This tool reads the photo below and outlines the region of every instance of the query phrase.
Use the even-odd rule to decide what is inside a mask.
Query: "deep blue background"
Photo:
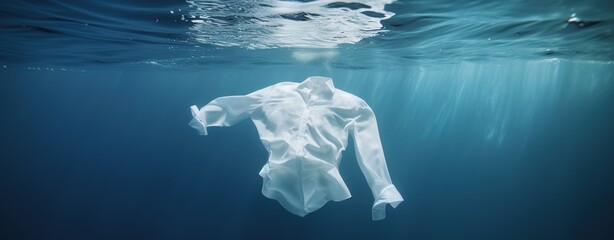
[[[257,69],[182,72],[111,69],[69,72],[14,70],[0,70],[0,132],[0,190],[0,234],[3,239],[375,239],[607,239],[614,236],[611,224],[614,220],[612,163],[614,126],[611,67],[606,67],[601,84],[590,96],[558,99],[540,110],[530,127],[512,127],[503,144],[488,144],[473,131],[486,123],[469,118],[456,118],[452,128],[437,135],[419,135],[427,118],[399,111],[405,103],[400,101],[407,91],[397,87],[400,83],[417,84],[399,74],[386,75],[337,70],[305,71],[261,71]],[[375,109],[392,178],[406,200],[396,210],[389,209],[387,220],[371,222],[370,209],[373,198],[355,161],[352,145],[345,152],[340,171],[354,197],[339,203],[331,202],[321,209],[303,218],[288,213],[276,202],[260,194],[261,180],[257,173],[265,162],[267,154],[259,141],[255,128],[249,120],[229,128],[211,128],[209,137],[198,136],[187,124],[190,119],[189,104],[203,105],[217,96],[247,93],[279,81],[301,81],[312,72],[333,76],[336,86],[363,97]],[[467,115],[474,111],[473,105],[457,106]],[[411,120],[408,128],[398,128],[400,119]],[[382,85],[390,87],[388,92],[377,92]],[[417,98],[415,106],[428,104]],[[446,98],[445,89],[437,98]],[[574,92],[564,87],[556,91]],[[576,86],[568,82],[561,86]]]
[[[57,0],[0,1],[0,239],[433,239],[614,239],[614,140],[614,18],[614,0],[555,0],[471,1],[399,0],[385,7],[396,16],[382,22],[384,33],[330,49],[299,49],[273,46],[269,49],[247,49],[233,36],[242,36],[253,19],[233,9],[256,5],[252,0],[238,1],[128,0],[87,1]],[[301,81],[311,75],[331,76],[339,88],[363,98],[376,112],[391,177],[406,201],[389,213],[385,221],[371,222],[372,195],[356,163],[352,145],[345,152],[340,170],[354,197],[339,203],[331,203],[302,219],[287,212],[278,203],[262,196],[259,171],[268,156],[249,120],[229,128],[210,128],[210,135],[204,138],[188,127],[190,104],[204,105],[215,97],[247,93],[281,81]],[[194,31],[199,22],[209,15],[217,18],[228,37],[220,46],[207,41],[207,34],[218,36],[218,32]],[[193,9],[211,3],[228,3],[227,11],[197,12]],[[276,26],[249,31],[256,40],[267,39]],[[567,23],[573,13],[583,22]],[[295,35],[282,35],[291,43]],[[327,32],[304,32],[313,36]]]

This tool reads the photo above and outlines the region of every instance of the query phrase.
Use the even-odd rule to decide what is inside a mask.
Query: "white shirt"
[[[189,124],[203,135],[207,135],[207,126],[230,126],[247,118],[251,118],[257,129],[263,144],[269,154],[269,159],[260,172],[263,182],[262,192],[266,197],[277,200],[287,210],[297,215],[302,216],[319,209],[329,201],[342,201],[352,196],[338,171],[341,153],[347,146],[348,135],[352,133],[359,166],[365,176],[375,198],[372,210],[372,220],[385,219],[386,203],[395,207],[404,200],[391,181],[380,140],[376,119],[372,109],[361,99],[351,94],[335,88],[331,78],[323,77],[310,77],[301,83],[289,82],[282,82],[243,96],[229,96],[216,98],[200,109],[191,105],[193,119]]]

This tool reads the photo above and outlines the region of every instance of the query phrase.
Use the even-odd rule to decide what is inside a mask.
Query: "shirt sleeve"
[[[396,188],[392,183],[388,170],[379,135],[376,119],[372,109],[366,103],[361,102],[358,112],[359,114],[354,123],[353,132],[353,136],[357,160],[360,168],[365,176],[374,196],[375,200],[372,209],[372,216],[373,220],[383,220],[386,216],[386,205],[390,204],[394,209],[404,200]]]
[[[274,86],[270,86],[246,95],[230,96],[220,97],[213,100],[211,102],[199,109],[197,106],[193,105],[190,108],[193,119],[189,122],[189,126],[197,130],[200,135],[208,135],[207,127],[214,126],[231,126],[249,117],[251,113],[258,109],[261,105],[271,94]]]

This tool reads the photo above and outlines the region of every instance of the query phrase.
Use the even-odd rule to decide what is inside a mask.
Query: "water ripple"
[[[69,65],[143,63],[155,62],[168,66],[181,65],[210,66],[224,63],[261,64],[312,64],[335,68],[367,69],[372,68],[402,68],[409,65],[453,62],[551,58],[608,61],[614,60],[614,2],[603,0],[574,1],[570,0],[516,0],[504,1],[472,0],[468,1],[452,0],[361,0],[349,1],[327,0],[196,0],[64,1],[56,0],[44,1],[0,1],[0,64],[41,63],[52,65]]]
[[[332,0],[302,1],[283,1],[277,0],[255,1],[235,0],[231,1],[209,0],[192,0],[190,14],[194,16],[191,36],[201,43],[222,46],[236,46],[252,49],[275,48],[334,48],[341,44],[355,43],[383,32],[381,21],[391,18],[395,13],[383,10],[386,4],[390,4],[394,0],[365,0],[354,2],[341,2]]]

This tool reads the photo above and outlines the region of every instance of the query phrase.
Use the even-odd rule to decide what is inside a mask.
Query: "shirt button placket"
[[[306,138],[307,131],[306,127],[307,123],[307,120],[312,106],[312,102],[308,102],[306,107],[301,117],[301,121],[299,131],[298,142],[299,140],[299,148],[298,152],[300,156],[305,156],[304,149],[306,145],[306,141],[307,137]]]

